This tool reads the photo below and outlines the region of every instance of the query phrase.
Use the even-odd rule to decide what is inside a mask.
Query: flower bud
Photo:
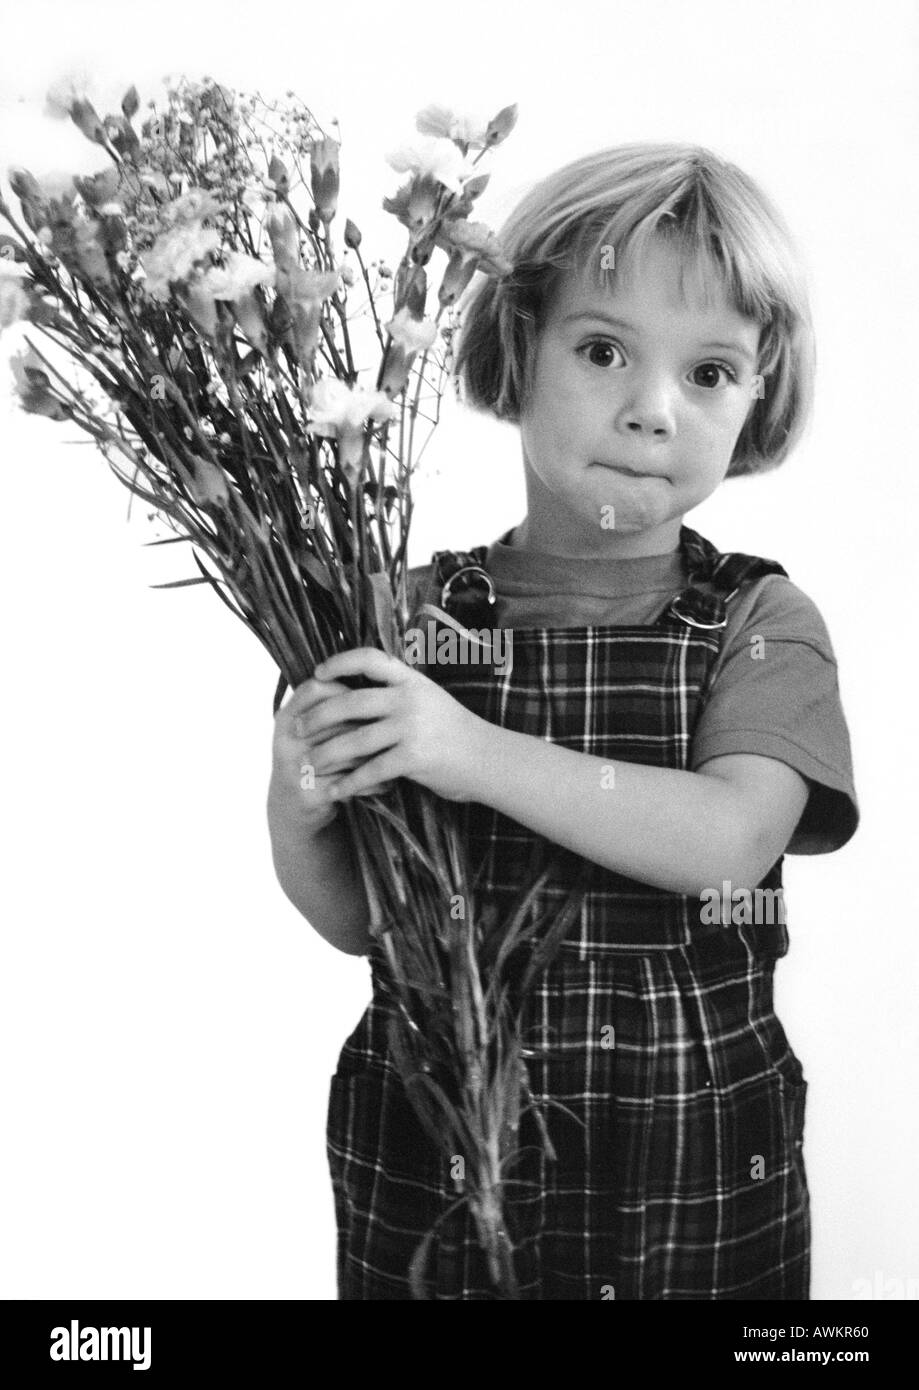
[[[344,241],[346,246],[350,249],[355,249],[359,248],[362,238],[361,232],[354,222],[350,218],[346,220],[344,232]]]
[[[316,213],[323,223],[328,224],[336,213],[339,188],[339,143],[329,136],[315,142],[311,151],[311,181]]]
[[[504,108],[490,121],[486,136],[487,145],[497,145],[507,138],[516,124],[518,112],[517,103]]]

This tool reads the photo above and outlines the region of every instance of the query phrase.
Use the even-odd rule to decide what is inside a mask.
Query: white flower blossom
[[[416,119],[416,129],[421,133],[429,136],[442,137],[461,142],[473,148],[485,148],[489,119],[469,112],[458,112],[448,107],[431,104],[418,113]]]
[[[352,388],[334,377],[324,377],[313,386],[310,399],[310,412],[314,431],[319,434],[332,435],[360,430],[370,415],[380,422],[393,417],[394,405],[383,392],[370,390],[359,385]]]
[[[23,319],[29,306],[29,298],[21,284],[21,279],[26,275],[26,268],[18,263],[0,257],[0,332]]]
[[[285,205],[273,204],[265,220],[265,226],[271,242],[274,258],[279,264],[289,267],[296,266],[298,258],[298,231],[296,222],[289,209]]]
[[[165,301],[170,296],[169,281],[185,279],[189,276],[195,264],[220,245],[220,236],[216,229],[206,229],[198,225],[181,225],[157,238],[153,245],[140,261],[146,274],[144,289],[154,298]]]
[[[256,258],[230,250],[223,253],[227,264],[223,267],[211,267],[198,279],[197,288],[216,299],[224,301],[241,299],[252,291],[256,284],[273,284],[275,279],[275,269]]]
[[[387,162],[398,172],[410,171],[420,176],[429,176],[453,192],[461,195],[464,181],[476,173],[472,162],[465,158],[451,139],[431,137],[417,145],[402,145],[386,156]]]
[[[43,371],[44,365],[31,347],[26,346],[10,356],[9,363],[16,388],[21,393],[26,393],[34,387],[26,373],[25,368],[29,366]]]
[[[171,200],[160,212],[165,223],[172,227],[183,225],[190,225],[208,218],[212,219],[219,213],[221,205],[218,199],[207,191],[197,187],[192,187],[186,192]]]
[[[76,195],[76,190],[71,172],[60,170],[54,170],[38,175],[34,175],[35,181],[39,188],[42,199],[54,199],[61,200],[65,198],[73,199]]]
[[[500,246],[493,231],[486,224],[479,222],[472,222],[465,219],[453,219],[446,232],[453,246],[471,253],[493,253],[500,250]]]
[[[291,303],[318,308],[324,300],[329,298],[337,292],[339,276],[337,271],[324,272],[315,270],[306,270],[301,267],[290,269],[281,266],[277,271],[277,284],[280,291]]]
[[[418,320],[412,317],[407,308],[403,307],[394,318],[383,326],[396,344],[403,348],[407,355],[429,348],[437,338],[438,327],[431,319]]]
[[[55,119],[69,119],[72,105],[78,101],[85,101],[89,99],[90,78],[86,70],[63,75],[54,81],[46,93],[44,114]]]

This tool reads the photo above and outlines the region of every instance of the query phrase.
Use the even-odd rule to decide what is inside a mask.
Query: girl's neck
[[[513,548],[526,549],[563,559],[578,560],[602,559],[607,560],[647,558],[658,555],[671,554],[678,549],[682,518],[673,518],[667,523],[650,531],[626,535],[618,535],[611,531],[601,533],[602,544],[597,548],[595,535],[589,538],[591,543],[589,548],[584,538],[569,538],[568,542],[560,541],[556,531],[549,528],[543,536],[538,526],[534,527],[529,514],[508,534],[508,544]]]

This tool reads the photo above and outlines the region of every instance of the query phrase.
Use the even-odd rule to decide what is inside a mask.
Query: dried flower
[[[225,300],[238,300],[251,293],[257,284],[270,285],[275,282],[275,268],[249,255],[230,250],[223,253],[224,265],[211,267],[203,273],[197,283],[198,289],[216,299]]]
[[[61,76],[53,82],[46,92],[44,114],[54,119],[63,120],[70,118],[74,104],[87,100],[90,81],[89,75],[85,72],[72,72]]]
[[[140,260],[146,275],[144,286],[146,292],[156,299],[163,301],[169,300],[171,283],[187,280],[196,266],[220,246],[220,235],[215,229],[205,228],[196,223],[182,224],[157,238],[150,250]]]
[[[476,148],[483,148],[487,141],[488,121],[480,116],[469,113],[459,113],[448,107],[433,104],[426,107],[416,115],[416,129],[422,134],[447,139]]]
[[[51,384],[40,358],[30,346],[12,355],[9,360],[20,405],[27,413],[43,415],[55,420],[68,419],[68,411],[51,391]]]
[[[285,268],[296,266],[299,262],[299,249],[298,230],[295,218],[286,206],[275,204],[271,208],[265,223],[276,264]]]
[[[310,155],[312,190],[317,212],[321,220],[328,225],[336,213],[339,188],[339,143],[330,137],[315,141]]]
[[[367,420],[372,418],[380,422],[393,418],[394,410],[392,403],[382,391],[370,391],[361,386],[350,387],[335,378],[324,377],[313,386],[310,398],[311,428],[313,432],[322,436],[337,438],[339,445],[339,461],[353,485],[357,478],[363,453],[364,431]]]
[[[380,421],[391,418],[393,411],[392,403],[381,393],[358,385],[351,387],[335,378],[325,377],[316,383],[311,391],[310,404],[313,428],[320,434],[337,433],[342,430],[361,428],[370,415]]]
[[[464,181],[475,173],[473,164],[465,158],[454,142],[448,139],[432,137],[419,144],[400,146],[386,156],[387,162],[398,172],[410,172],[420,177],[429,177],[456,194],[462,193]]]
[[[413,356],[417,351],[429,348],[437,337],[437,325],[430,319],[419,320],[412,317],[406,308],[402,308],[390,322],[384,325],[396,344]]]
[[[88,97],[88,81],[85,75],[70,75],[60,78],[46,92],[45,114],[57,120],[69,116],[85,136],[92,141],[100,144],[111,151],[112,147],[106,128]]]
[[[174,199],[160,211],[166,225],[191,227],[208,219],[214,219],[220,211],[221,205],[216,197],[203,188],[193,187]]]
[[[26,318],[30,302],[29,297],[21,282],[27,272],[24,266],[0,256],[0,332],[17,322]]]

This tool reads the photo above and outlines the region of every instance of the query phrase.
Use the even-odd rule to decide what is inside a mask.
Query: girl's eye
[[[721,370],[726,373],[732,382],[736,383],[738,379],[736,372],[725,363],[717,362],[705,363],[694,369],[694,372],[709,372]],[[717,389],[717,381],[713,384]]]
[[[606,339],[594,339],[577,349],[579,354],[586,354],[590,355],[596,351],[603,353],[608,353],[611,351],[619,351],[618,346],[610,340]],[[600,362],[595,360],[593,356],[588,356],[593,366],[610,366],[609,361]]]

